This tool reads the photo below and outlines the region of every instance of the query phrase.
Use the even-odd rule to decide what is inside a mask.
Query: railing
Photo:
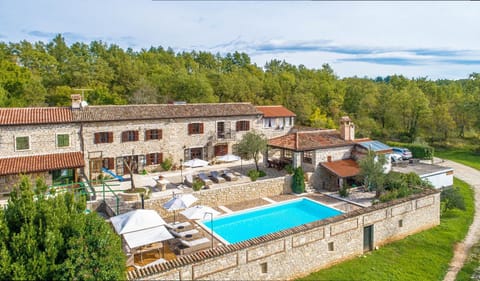
[[[214,141],[223,140],[235,140],[236,135],[234,130],[226,130],[223,132],[215,132],[213,137]]]

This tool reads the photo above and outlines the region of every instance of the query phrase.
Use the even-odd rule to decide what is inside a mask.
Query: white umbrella
[[[175,196],[170,200],[163,205],[163,207],[169,211],[174,211],[174,222],[175,220],[175,210],[183,209],[187,208],[199,199],[190,194],[184,194],[186,195],[179,196]]]
[[[196,158],[193,159],[188,161],[187,161],[183,163],[183,166],[195,168],[193,167],[203,167],[208,165],[209,163],[207,161]]]
[[[220,213],[214,209],[211,208],[207,206],[199,205],[198,206],[194,206],[187,209],[181,212],[180,213],[189,219],[195,220],[196,219],[202,219],[204,218],[206,214],[212,214],[213,217],[218,216]]]
[[[240,160],[240,157],[232,154],[227,154],[222,156],[221,156],[217,158],[218,161],[227,162],[232,162]]]
[[[123,234],[137,231],[155,227],[167,224],[166,223],[155,210],[138,209],[110,218],[110,219],[115,229],[118,234]]]

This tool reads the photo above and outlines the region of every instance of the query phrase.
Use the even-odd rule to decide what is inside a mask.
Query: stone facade
[[[367,229],[372,229],[372,243],[366,247],[371,249],[438,225],[440,221],[440,193],[428,189],[423,193],[386,203],[379,204],[343,215],[312,223],[235,244],[223,246],[197,253],[145,269],[128,272],[128,280],[188,280],[199,279],[222,280],[288,280],[303,276],[342,261],[363,254],[365,250],[364,237]]]
[[[279,177],[279,178],[260,180],[254,182],[233,184],[224,187],[202,190],[192,193],[198,200],[195,204],[210,206],[212,207],[222,205],[226,205],[253,199],[278,195],[292,192],[288,183],[289,177]],[[147,209],[154,209],[162,216],[172,215],[162,207],[164,203],[171,199],[171,194],[166,197],[162,198],[148,199],[144,201],[144,207]],[[141,203],[137,202],[137,208],[141,208]]]

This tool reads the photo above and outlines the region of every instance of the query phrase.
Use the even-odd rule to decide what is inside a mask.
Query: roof
[[[360,170],[358,163],[351,159],[346,159],[348,160],[342,160],[330,162],[325,162],[320,164],[331,172],[342,178],[355,176],[359,174]]]
[[[39,172],[63,169],[72,168],[84,167],[85,165],[83,153],[79,152],[73,152],[69,153],[63,153],[43,155],[26,156],[24,157],[6,158],[0,159],[0,175],[4,175],[24,173],[28,173]]]
[[[392,167],[392,171],[397,172],[403,173],[407,174],[413,172],[421,177],[429,176],[435,174],[444,173],[446,172],[453,171],[453,168],[441,166],[440,165],[421,163],[415,163],[417,164],[399,165],[393,165]]]
[[[0,125],[15,125],[38,124],[66,123],[73,121],[72,113],[71,109],[67,107],[38,107],[34,108],[0,108]]]
[[[89,106],[79,110],[73,110],[74,120],[87,122],[98,121],[131,120],[158,119],[181,118],[210,117],[243,116],[250,116],[259,115],[263,114],[250,103],[211,103],[207,104],[166,104],[118,105],[96,106]]]
[[[302,151],[333,147],[350,146],[354,144],[354,142],[342,139],[340,133],[335,130],[321,130],[317,131],[308,131],[296,132],[292,133],[282,136],[270,139],[267,144],[272,147],[282,148],[295,151]]]
[[[294,117],[297,115],[296,114],[284,107],[279,105],[274,105],[276,106],[257,106],[256,108],[262,112],[265,118],[266,117]]]
[[[367,141],[357,141],[356,143],[364,148],[368,150],[371,150],[375,152],[391,152],[392,150],[393,149],[389,146],[381,142],[374,140],[369,140]]]
[[[167,229],[165,226],[159,226],[151,228],[123,234],[123,236],[130,249],[132,249],[162,241],[173,239],[174,237]]]

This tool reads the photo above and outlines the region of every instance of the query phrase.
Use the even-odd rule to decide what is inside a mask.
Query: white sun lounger
[[[133,266],[137,269],[142,269],[144,268],[153,266],[159,264],[167,262],[168,261],[162,258],[159,259],[155,260],[155,261],[150,263],[143,266],[139,266],[135,264]]]
[[[174,230],[170,230],[170,233],[177,237],[181,238],[185,238],[188,235],[193,235],[198,233],[200,232],[196,229],[192,229],[190,230],[189,230],[181,232],[177,232]]]

